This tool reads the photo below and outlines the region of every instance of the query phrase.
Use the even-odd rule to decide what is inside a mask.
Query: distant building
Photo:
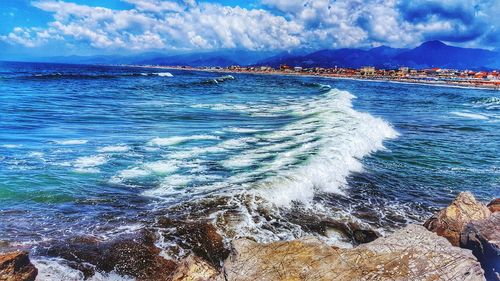
[[[365,76],[373,76],[375,73],[375,67],[369,66],[365,66],[363,67],[358,71],[360,71],[360,75]]]
[[[409,73],[409,69],[410,71],[409,67],[400,67],[399,70],[399,72],[405,74]]]
[[[285,70],[290,70],[291,68],[291,67],[285,64],[281,64],[283,65],[280,65],[280,70],[284,71]]]
[[[296,72],[300,72],[304,69],[301,67],[294,67],[294,71]]]
[[[475,73],[474,78],[479,79],[483,79],[487,78],[488,74],[489,73],[485,72],[482,71],[480,72]]]

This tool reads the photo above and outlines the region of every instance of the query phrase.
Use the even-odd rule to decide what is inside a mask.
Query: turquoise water
[[[0,240],[35,244],[40,241],[85,233],[108,237],[149,225],[160,215],[184,216],[215,219],[222,213],[237,210],[240,216],[232,232],[265,240],[273,240],[306,235],[315,232],[300,224],[300,215],[356,221],[382,231],[387,231],[411,222],[421,222],[432,212],[448,203],[459,191],[470,190],[483,202],[500,195],[500,93],[496,91],[329,79],[316,77],[292,77],[237,74],[219,79],[223,74],[188,71],[92,66],[15,63],[0,63]],[[279,220],[271,221],[262,216],[261,206],[265,206]],[[216,204],[200,204],[215,198],[231,198]]]

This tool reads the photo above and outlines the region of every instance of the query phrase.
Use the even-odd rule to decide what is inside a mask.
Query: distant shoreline
[[[134,65],[120,65],[123,66],[138,68],[161,69],[173,70],[194,71],[209,72],[218,73],[239,74],[266,75],[294,76],[309,77],[317,77],[344,80],[393,83],[416,85],[422,85],[444,87],[452,88],[473,89],[500,91],[500,85],[492,85],[478,81],[475,85],[467,82],[437,80],[433,81],[425,81],[408,78],[392,79],[388,78],[372,79],[363,77],[359,77],[335,75],[313,74],[294,72],[272,71],[273,72],[265,71],[238,71],[226,69],[211,69],[182,66],[183,67],[175,66],[156,66]]]

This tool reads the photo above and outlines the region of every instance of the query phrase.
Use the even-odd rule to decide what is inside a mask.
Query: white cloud
[[[164,12],[180,12],[184,10],[184,7],[182,6],[178,3],[169,1],[151,0],[126,0],[124,1],[134,5],[135,5],[136,9],[140,10],[141,11],[161,13]]]
[[[301,45],[300,36],[303,27],[295,23],[288,21],[283,17],[274,15],[267,11],[254,9],[250,10],[237,7],[228,7],[216,4],[204,3],[198,4],[194,1],[187,0],[182,2],[151,0],[125,0],[134,5],[134,9],[126,10],[114,10],[106,8],[95,7],[60,1],[40,1],[32,3],[41,10],[54,13],[54,21],[48,24],[47,31],[57,37],[80,42],[86,42],[94,48],[107,49],[130,49],[134,50],[155,49],[200,49],[223,48],[241,48],[257,50],[266,49],[283,49],[295,47]],[[20,33],[12,32],[11,42],[29,47],[34,47],[48,38],[46,34]]]
[[[25,46],[31,48],[38,47],[46,43],[50,40],[55,39],[61,39],[57,34],[52,34],[52,30],[48,29],[34,28],[27,28],[15,27],[13,31],[6,35],[0,36],[0,40],[12,45],[20,45]]]
[[[403,46],[414,45],[426,40],[437,39],[458,43],[472,40],[487,34],[498,34],[500,22],[495,20],[495,11],[500,11],[500,0],[426,0],[421,1],[399,0],[274,0],[262,0],[262,4],[286,14],[289,19],[305,27],[313,37],[310,39],[325,40],[321,42],[336,47],[361,46],[385,44],[396,46]],[[489,24],[493,30],[485,30]]]
[[[500,10],[500,5],[493,0],[467,0],[467,5],[460,1],[444,0],[426,0],[419,5],[407,0],[262,0],[262,4],[268,9],[247,9],[203,2],[198,3],[194,0],[121,0],[133,4],[133,9],[119,10],[81,5],[65,1],[42,0],[32,3],[36,8],[53,13],[54,20],[44,28],[20,28],[0,37],[3,41],[28,47],[36,47],[54,40],[64,40],[66,44],[85,44],[98,49],[124,49],[137,50],[160,49],[188,49],[242,48],[254,50],[287,49],[298,47],[324,48],[355,47],[375,45],[407,46],[417,44],[424,40],[441,38],[455,42],[475,42],[482,45],[487,41],[496,42],[500,39],[498,23],[493,23],[492,15]],[[482,27],[489,20],[491,25]]]

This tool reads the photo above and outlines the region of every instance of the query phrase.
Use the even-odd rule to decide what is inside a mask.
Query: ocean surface
[[[315,235],[333,244],[348,243],[334,231],[320,233],[309,223],[328,220],[350,222],[385,233],[410,223],[421,223],[433,212],[449,203],[458,192],[468,190],[484,202],[500,195],[500,91],[306,77],[215,73],[160,69],[0,62],[0,243],[35,247],[38,243],[81,235],[94,235],[104,239],[152,225],[160,216],[213,220],[225,237],[249,236],[263,242]],[[168,251],[169,241],[159,241],[158,245]]]

